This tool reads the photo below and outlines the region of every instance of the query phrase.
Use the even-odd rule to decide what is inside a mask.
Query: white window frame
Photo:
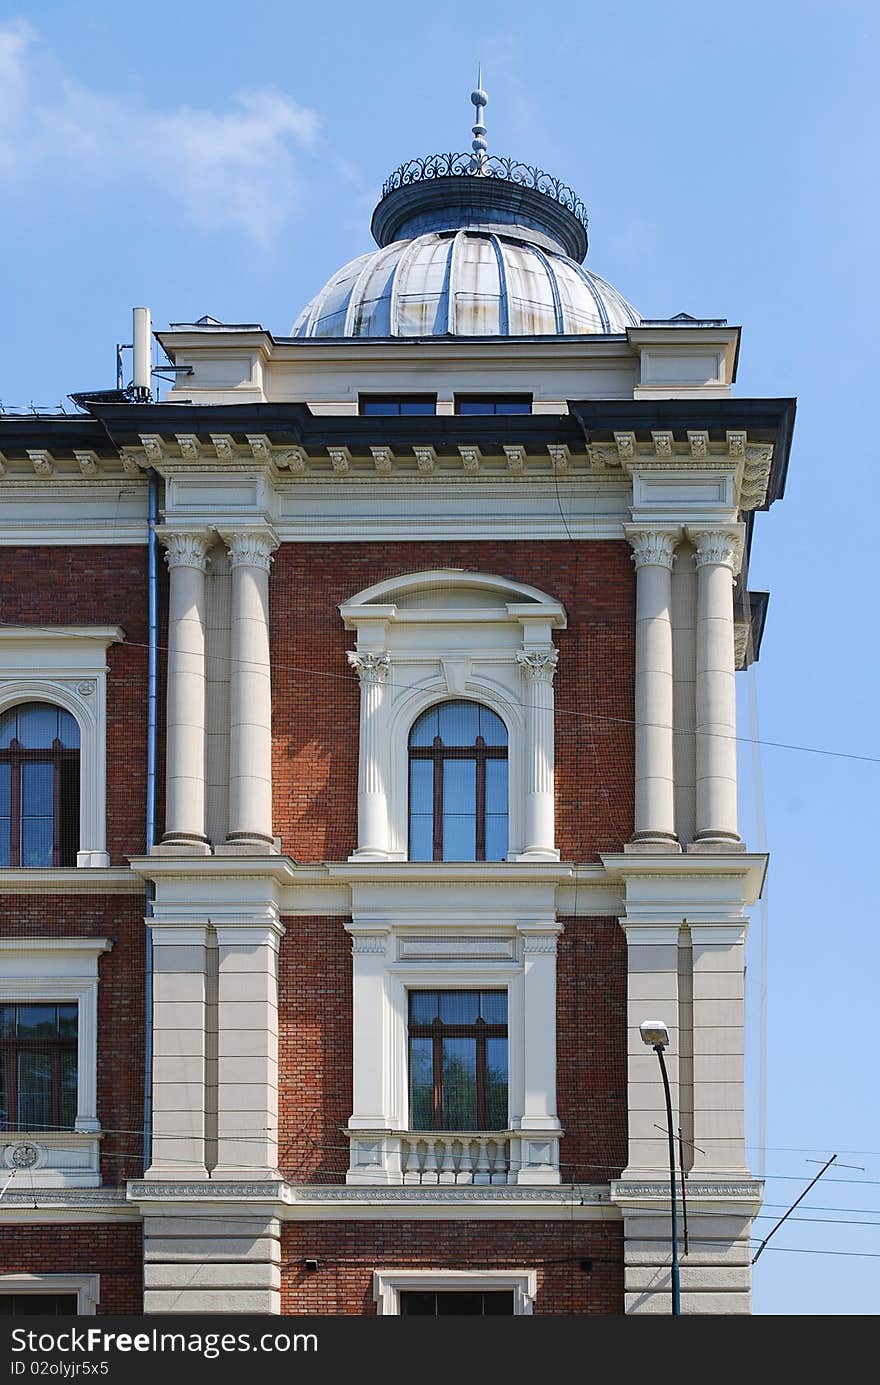
[[[98,959],[114,945],[108,938],[80,938],[72,939],[16,938],[0,940],[0,1001],[7,1003],[76,1003],[78,1008],[77,1037],[77,1112],[73,1131],[0,1131],[0,1176],[18,1167],[16,1151],[28,1145],[28,1156],[35,1161],[23,1167],[11,1184],[13,1189],[35,1186],[100,1186],[99,1151],[100,1125],[97,1113],[98,983]]]
[[[50,1294],[77,1294],[77,1316],[95,1316],[100,1296],[100,1274],[13,1273],[0,1275],[0,1295],[19,1294],[45,1295]]]
[[[96,626],[41,628],[14,626],[0,629],[0,714],[29,701],[43,702],[63,708],[76,719],[80,732],[80,794],[78,868],[109,867],[106,839],[107,684],[107,649],[111,643],[123,641],[126,635],[119,626]]]
[[[351,1160],[346,1181],[352,1184],[398,1184],[402,1182],[402,1136],[416,1134],[410,1130],[408,1066],[408,994],[409,990],[504,989],[508,998],[508,1127],[511,1170],[520,1184],[554,1185],[560,1183],[559,1152],[560,1124],[556,1108],[556,940],[561,928],[554,917],[521,924],[471,919],[451,924],[449,913],[434,919],[424,918],[419,929],[406,922],[379,931],[374,921],[346,924],[353,939],[353,1112],[349,1122]],[[430,886],[418,885],[430,911]]]
[[[538,589],[490,574],[447,569],[409,574],[375,584],[339,605],[345,629],[357,632],[357,648],[349,654],[354,666],[362,665],[361,727],[359,741],[359,839],[351,860],[407,860],[409,831],[409,735],[415,720],[428,708],[444,701],[461,699],[483,704],[499,716],[508,730],[509,817],[508,860],[556,860],[551,792],[541,841],[529,843],[526,802],[529,767],[536,755],[549,761],[549,779],[552,786],[553,705],[552,672],[543,691],[550,715],[529,715],[524,660],[556,657],[551,632],[567,626],[564,606]],[[540,748],[531,742],[536,735],[545,738]]]
[[[514,1291],[514,1316],[532,1316],[537,1289],[537,1271],[532,1269],[485,1271],[428,1269],[386,1269],[373,1271],[373,1294],[378,1316],[400,1315],[400,1295],[402,1291]]]

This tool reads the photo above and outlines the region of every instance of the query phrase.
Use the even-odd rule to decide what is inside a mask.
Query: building
[[[745,1160],[743,942],[767,864],[737,834],[734,673],[757,654],[767,600],[746,583],[754,516],[783,494],[795,402],[733,397],[740,328],[684,315],[648,321],[589,269],[585,209],[567,186],[486,151],[480,90],[473,154],[411,162],[389,178],[371,224],[378,247],[334,274],[285,336],[206,318],[157,333],[176,380],[161,403],[151,402],[144,313],[136,312],[135,386],[77,396],[77,415],[0,418],[0,850],[2,854],[0,1311],[311,1313],[668,1313],[670,1301],[670,1196],[665,1099],[656,1060],[638,1037],[642,1019],[666,1022],[673,1105],[688,1177],[689,1248],[682,1260],[683,1312],[748,1313],[750,1230],[762,1193]]]

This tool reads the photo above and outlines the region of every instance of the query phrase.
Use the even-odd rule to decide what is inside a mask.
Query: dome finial
[[[472,143],[473,155],[471,160],[470,173],[481,173],[486,157],[487,146],[486,137],[486,126],[482,118],[482,111],[488,102],[488,97],[482,86],[481,64],[478,64],[478,74],[477,87],[471,94],[471,101],[475,109],[476,118],[472,130],[474,137]]]

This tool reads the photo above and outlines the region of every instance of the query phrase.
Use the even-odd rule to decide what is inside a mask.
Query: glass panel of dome
[[[563,310],[563,316],[567,333],[602,333],[605,328],[586,281],[570,266],[563,259],[557,258],[552,261],[556,278],[556,282]]]
[[[525,246],[506,245],[505,260],[510,304],[510,332],[515,335],[552,334],[557,331],[556,312],[551,284],[544,261]]]
[[[354,294],[354,321],[352,328],[354,335],[391,336],[391,312],[392,284],[397,267],[405,246],[399,242],[372,258]]]
[[[501,329],[500,297],[501,293],[497,258],[491,241],[484,237],[470,235],[459,237],[456,242],[454,273],[454,331],[462,335],[497,335]]]

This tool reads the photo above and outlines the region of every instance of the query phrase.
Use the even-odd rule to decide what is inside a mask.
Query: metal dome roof
[[[544,238],[508,225],[505,235],[486,229],[431,230],[358,257],[336,272],[300,315],[291,330],[294,337],[420,337],[445,335],[474,336],[621,333],[640,322],[640,315],[609,284],[566,255],[536,242]]]
[[[387,179],[370,225],[379,249],[355,259],[336,272],[302,312],[291,329],[294,337],[326,338],[618,334],[640,322],[640,315],[606,282],[582,266],[588,247],[586,208],[570,187],[539,169],[513,159],[487,154],[483,111],[488,101],[479,76],[471,101],[476,111],[471,154],[436,155],[404,163]]]

